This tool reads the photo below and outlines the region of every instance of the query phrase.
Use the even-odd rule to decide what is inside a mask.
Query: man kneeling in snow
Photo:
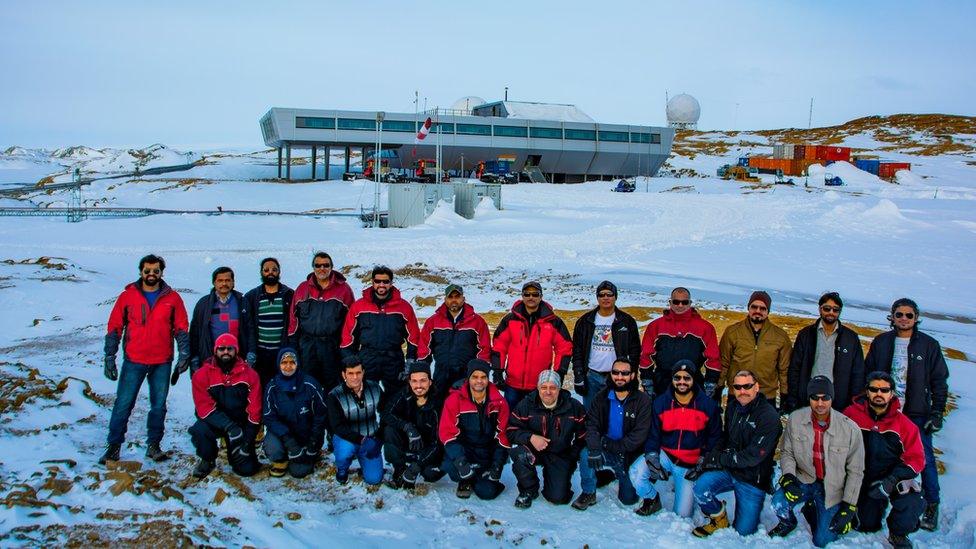
[[[336,480],[341,484],[348,482],[348,471],[353,459],[357,459],[360,465],[364,481],[369,485],[378,485],[382,480],[384,472],[381,450],[379,417],[380,403],[383,394],[378,382],[366,380],[363,366],[357,354],[346,356],[341,373],[343,383],[335,387],[328,395],[327,402],[330,428],[333,438],[334,455],[336,470]]]
[[[381,420],[384,427],[384,446],[385,458],[393,467],[393,475],[389,485],[394,488],[413,488],[421,475],[427,482],[435,482],[445,475],[441,467],[443,459],[443,448],[438,437],[439,419],[443,403],[433,388],[430,367],[425,361],[408,361],[408,386],[392,399],[389,407],[385,410]]]
[[[258,375],[238,354],[238,340],[233,334],[223,334],[215,340],[214,352],[192,376],[192,392],[198,421],[190,428],[191,439],[200,460],[193,472],[193,476],[199,479],[205,478],[214,469],[218,451],[217,438],[226,438],[228,460],[234,472],[241,476],[252,476],[260,470],[260,464],[256,458],[254,446],[261,414],[261,389]]]
[[[315,463],[319,458],[324,438],[324,430],[328,420],[326,404],[320,386],[314,378],[298,370],[298,358],[294,349],[285,346],[278,353],[279,373],[270,381],[266,389],[263,416],[268,432],[264,440],[264,452],[272,462],[271,476],[282,477],[287,470],[294,478],[302,478],[312,473]]]

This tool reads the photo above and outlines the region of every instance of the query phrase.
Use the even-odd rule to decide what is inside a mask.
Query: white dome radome
[[[485,104],[486,102],[483,98],[476,96],[466,96],[455,101],[451,108],[452,110],[465,111],[469,111],[475,107]]]
[[[696,125],[700,117],[701,111],[699,102],[693,97],[687,94],[680,94],[673,97],[668,101],[666,109],[666,114],[669,125],[680,127],[692,127]]]

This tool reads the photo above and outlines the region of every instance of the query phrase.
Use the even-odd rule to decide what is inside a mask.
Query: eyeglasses
[[[149,274],[153,274],[157,275],[161,273],[161,269],[157,268],[152,268],[154,269],[144,269],[143,268],[142,273],[147,275]]]
[[[915,314],[911,312],[907,313],[899,312],[895,312],[894,315],[895,318],[906,318],[910,320],[915,318]]]
[[[372,282],[374,284],[384,285],[388,285],[392,284],[392,281],[387,279],[373,279]]]
[[[598,299],[599,298],[609,298],[614,297],[614,294],[609,292],[602,292],[597,294]]]
[[[842,310],[841,309],[840,307],[834,307],[825,305],[820,308],[823,312],[829,312],[838,313]]]
[[[741,384],[733,384],[732,387],[735,390],[739,391],[752,389],[755,385],[755,381],[751,383]]]
[[[832,401],[832,397],[828,395],[823,394],[821,395],[810,395],[809,399],[812,401],[816,401],[827,402]]]
[[[236,348],[231,346],[220,346],[215,348],[216,353],[217,352],[227,352],[232,350],[236,350]]]
[[[537,298],[541,297],[541,293],[535,292],[523,292],[521,297],[533,298]]]
[[[676,299],[671,299],[671,303],[674,305],[689,305],[692,301],[689,299],[680,300]]]
[[[873,387],[869,386],[867,389],[868,392],[875,393],[887,394],[892,392],[892,387]]]
[[[691,382],[693,378],[691,376],[683,375],[675,375],[671,378],[675,381],[679,381]]]
[[[619,376],[621,377],[630,375],[632,372],[629,370],[622,371],[620,370],[611,370],[611,375],[614,376]]]
[[[315,263],[317,264],[313,264],[314,269],[327,269],[332,267],[332,263]]]

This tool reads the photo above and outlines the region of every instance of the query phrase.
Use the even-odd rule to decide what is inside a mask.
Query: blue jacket
[[[263,418],[264,423],[270,432],[283,439],[289,436],[304,446],[314,441],[322,442],[327,421],[327,409],[320,386],[316,380],[297,370],[292,376],[287,377],[280,373],[270,381],[265,391]]]

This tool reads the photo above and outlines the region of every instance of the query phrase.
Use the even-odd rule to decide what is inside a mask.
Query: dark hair
[[[391,283],[394,277],[393,271],[388,267],[384,265],[379,265],[372,268],[371,278],[375,278],[377,274],[380,275],[384,274],[390,277]]]
[[[165,270],[165,260],[161,257],[154,254],[150,254],[141,258],[139,264],[139,271],[141,272],[145,264],[159,264],[161,272]]]
[[[733,379],[736,377],[743,377],[747,376],[751,378],[754,382],[758,382],[758,380],[755,373],[748,369],[743,369],[738,371],[733,375]]]
[[[233,270],[229,267],[225,266],[221,266],[214,270],[212,274],[212,283],[215,282],[218,275],[226,273],[230,273],[232,280],[234,279],[234,274]]]
[[[613,364],[624,363],[628,365],[632,373],[636,373],[636,369],[633,364],[628,358],[624,357],[617,357],[613,362]]]
[[[840,296],[838,292],[832,291],[823,294],[819,299],[818,306],[822,306],[828,301],[833,301],[837,304],[839,308],[843,309],[843,301]]]
[[[887,318],[891,326],[894,327],[893,315],[894,315],[896,309],[900,307],[907,306],[912,308],[915,314],[916,320],[916,326],[921,323],[919,308],[916,302],[909,298],[899,298],[892,303],[890,311],[891,313]]]
[[[358,366],[362,366],[362,363],[358,355],[351,355],[344,358],[342,362],[341,369],[342,372],[354,368]]]
[[[280,272],[280,262],[276,258],[272,257],[268,257],[263,259],[262,259],[259,264],[259,268],[263,270],[263,265],[267,262],[273,262],[278,268]]]
[[[875,371],[870,373],[869,373],[866,379],[865,387],[868,387],[872,381],[882,380],[888,383],[890,388],[895,389],[895,384],[894,380],[890,374],[884,371]]]
[[[314,269],[315,259],[327,259],[334,264],[333,260],[329,254],[323,251],[319,251],[314,254],[312,261],[312,266]]]
[[[687,288],[683,287],[676,287],[671,291],[670,295],[674,295],[677,292],[679,292],[687,294],[689,298],[691,297],[691,293]]]

